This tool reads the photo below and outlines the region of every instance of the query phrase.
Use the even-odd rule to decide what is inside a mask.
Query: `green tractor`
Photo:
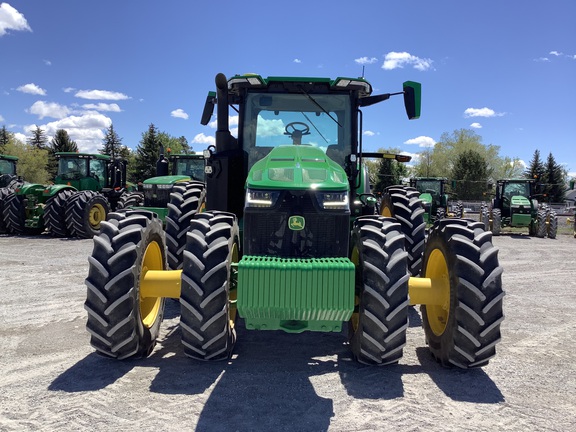
[[[167,247],[168,264],[170,269],[182,269],[182,256],[186,240],[186,235],[191,217],[203,207],[205,199],[205,161],[203,153],[182,154],[170,155],[168,160],[165,156],[163,146],[161,146],[160,155],[156,165],[156,177],[147,179],[142,183],[143,192],[137,191],[128,193],[123,196],[119,205],[118,209],[136,209],[152,211],[156,214],[164,224]]]
[[[556,213],[548,205],[538,202],[537,198],[543,196],[539,191],[539,186],[536,180],[519,178],[520,179],[502,179],[497,181],[495,195],[490,204],[482,202],[480,212],[480,220],[484,225],[486,230],[492,231],[493,235],[499,235],[504,227],[523,228],[528,228],[529,235],[542,238],[546,236],[552,239],[556,238],[558,222]]]
[[[186,236],[182,270],[168,270],[162,220],[153,212],[141,210],[114,211],[103,224],[90,258],[85,306],[88,313],[87,326],[93,348],[102,355],[118,359],[150,355],[158,337],[166,298],[180,299],[180,325],[184,354],[203,361],[226,360],[231,356],[236,337],[237,320],[242,318],[247,329],[262,330],[341,332],[344,323],[354,357],[362,363],[382,365],[399,362],[405,342],[410,305],[422,304],[424,330],[430,351],[442,365],[470,368],[487,365],[500,338],[503,293],[497,251],[480,222],[447,218],[434,223],[422,252],[420,277],[410,277],[407,238],[424,223],[422,205],[411,189],[390,188],[393,218],[374,214],[376,198],[371,194],[364,165],[361,109],[402,94],[409,119],[420,117],[420,84],[406,81],[401,92],[373,95],[370,83],[362,78],[299,78],[238,75],[228,80],[220,73],[216,77],[217,92],[208,95],[201,123],[207,124],[217,104],[216,144],[207,148],[205,211],[193,213]],[[229,105],[240,115],[237,139],[229,132]]]
[[[50,234],[57,237],[68,237],[75,236],[89,239],[99,232],[100,222],[104,220],[111,209],[115,209],[120,198],[127,189],[126,180],[126,161],[118,159],[112,160],[108,155],[66,152],[56,153],[58,161],[58,169],[54,184],[46,185],[26,183],[9,192],[4,199],[3,219],[9,232],[16,234],[38,234],[47,229]]]
[[[449,182],[447,178],[429,177],[418,177],[410,179],[410,186],[418,190],[425,209],[425,219],[427,223],[432,223],[436,220],[452,216],[458,218],[464,217],[464,209],[462,201],[457,201],[454,210],[450,212],[449,205],[449,199],[450,195],[446,190],[446,186]]]

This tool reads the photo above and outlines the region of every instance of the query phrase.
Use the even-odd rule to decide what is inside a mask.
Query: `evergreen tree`
[[[36,148],[40,150],[47,150],[47,144],[48,140],[43,129],[36,125],[36,129],[32,132],[32,136],[27,139],[27,143]]]
[[[78,152],[78,147],[75,141],[71,140],[66,130],[62,129],[58,129],[50,142],[48,149],[48,163],[47,168],[50,180],[54,180],[56,176],[58,168],[58,162],[55,155],[58,152]]]
[[[451,179],[455,181],[455,186],[454,190],[459,200],[481,200],[485,198],[483,194],[487,191],[488,177],[488,165],[482,155],[476,151],[472,150],[467,150],[458,155],[455,161],[451,175]]]
[[[105,138],[103,140],[103,146],[100,150],[100,154],[107,155],[111,156],[112,158],[119,157],[126,157],[126,147],[122,145],[122,139],[118,135],[111,124],[107,130]]]
[[[373,193],[381,193],[389,186],[401,184],[404,178],[408,177],[409,173],[408,167],[404,163],[400,163],[393,159],[388,159],[382,158],[377,163],[377,170],[376,179],[374,179],[374,184]],[[400,149],[392,148],[394,149],[379,149],[378,152],[385,153],[400,154]]]
[[[159,157],[159,153],[161,143],[158,137],[158,133],[154,124],[150,124],[147,132],[142,134],[142,139],[136,149],[136,153],[133,166],[130,169],[130,180],[132,181],[139,182],[156,175],[156,163]]]
[[[543,163],[540,157],[540,150],[535,150],[533,157],[529,164],[524,172],[524,177],[530,179],[536,179],[538,183],[543,183],[546,181],[545,176],[545,168]]]
[[[566,176],[562,167],[556,163],[555,159],[551,153],[549,153],[545,169],[546,183],[544,189],[549,202],[560,203],[564,202],[565,198],[565,188]]]
[[[0,154],[4,154],[6,151],[6,147],[9,142],[10,142],[11,134],[12,133],[8,132],[5,125],[4,124],[0,130]]]

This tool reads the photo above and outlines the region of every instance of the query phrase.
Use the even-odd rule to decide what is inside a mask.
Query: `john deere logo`
[[[304,217],[300,216],[291,216],[289,219],[288,224],[290,229],[296,231],[303,230],[305,226],[305,221]]]

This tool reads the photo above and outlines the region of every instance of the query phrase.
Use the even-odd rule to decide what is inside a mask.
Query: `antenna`
[[[362,65],[362,73],[361,77],[364,78],[365,78],[365,65]]]

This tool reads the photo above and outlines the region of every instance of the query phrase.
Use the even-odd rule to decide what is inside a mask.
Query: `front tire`
[[[94,246],[92,254],[89,258],[89,274],[85,281],[87,288],[87,296],[84,306],[88,313],[88,317],[86,327],[91,336],[90,343],[101,355],[119,359],[134,357],[146,357],[152,352],[159,332],[164,310],[164,298],[141,298],[140,293],[140,282],[145,270],[163,270],[167,268],[165,252],[165,242],[161,222],[154,213],[146,211],[129,211],[109,214],[109,220],[101,223],[102,228],[100,234],[94,237]]]
[[[115,210],[126,209],[136,207],[141,207],[144,203],[144,197],[142,192],[124,192],[119,199]]]
[[[502,230],[502,217],[501,210],[498,208],[493,208],[492,211],[492,231],[493,235],[500,235]]]
[[[424,255],[423,277],[430,278],[440,284],[441,292],[436,305],[425,305],[421,306],[423,325],[430,351],[437,361],[446,366],[454,366],[466,369],[484,366],[495,353],[495,346],[500,340],[500,325],[504,318],[502,305],[504,295],[501,278],[502,270],[498,262],[498,250],[492,245],[492,234],[484,230],[481,223],[465,220],[444,220],[436,223],[430,231]]]
[[[105,221],[110,210],[110,206],[106,198],[98,192],[90,191],[79,191],[74,194],[68,199],[66,209],[66,221],[67,227],[71,234],[81,238],[91,238],[99,234],[101,222]]]
[[[194,359],[206,361],[227,360],[231,355],[236,337],[233,318],[235,314],[231,313],[230,306],[231,287],[235,284],[231,264],[238,260],[238,248],[239,230],[236,218],[233,214],[221,212],[197,213],[190,223],[190,230],[186,233],[187,240],[184,255],[181,288],[181,322],[182,340],[185,354]]]
[[[408,255],[405,250],[404,239],[401,226],[396,220],[390,218],[366,216],[356,219],[353,230],[353,243],[352,260],[356,266],[356,291],[357,307],[349,323],[350,348],[355,358],[361,363],[380,365],[397,363],[402,356],[403,348],[406,342],[406,330],[408,326],[408,282],[410,276],[408,270]]]
[[[4,221],[4,207],[5,201],[8,195],[12,192],[11,189],[4,187],[5,188],[0,188],[0,233],[4,233],[8,232],[8,230],[5,222]]]
[[[25,224],[26,220],[26,210],[24,204],[24,196],[15,194],[17,193],[12,191],[5,195],[4,202],[3,217],[7,232],[14,234],[24,234],[26,230]]]

